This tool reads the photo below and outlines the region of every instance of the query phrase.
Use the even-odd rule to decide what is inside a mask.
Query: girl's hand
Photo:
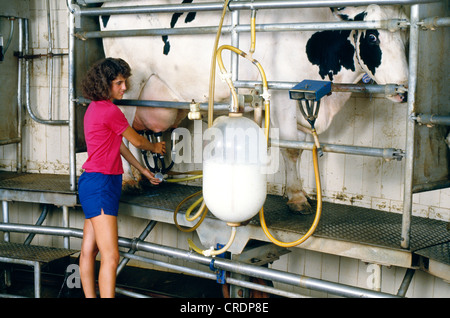
[[[166,152],[166,148],[164,140],[163,142],[155,143],[152,144],[154,149],[153,148],[152,152],[161,154],[165,154]]]
[[[161,180],[157,179],[152,172],[148,169],[144,169],[144,171],[142,173],[145,177],[149,179],[150,183],[154,185],[159,185],[161,182]]]

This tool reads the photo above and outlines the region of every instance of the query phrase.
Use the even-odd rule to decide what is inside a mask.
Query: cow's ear
[[[380,19],[382,12],[380,6],[375,4],[372,4],[368,6],[365,11],[366,11],[368,16],[373,17],[378,17],[376,18]]]
[[[348,21],[349,20],[349,16],[346,14],[344,12],[346,8],[347,7],[331,7],[330,10],[332,11],[333,15],[339,19],[344,21]]]
[[[104,15],[100,16],[100,17],[102,21],[103,27],[106,28],[109,20],[110,19],[110,15]]]
[[[367,14],[366,10],[364,10],[368,7],[338,7],[336,8],[332,8],[332,11],[335,16],[339,19],[343,21],[362,21]]]

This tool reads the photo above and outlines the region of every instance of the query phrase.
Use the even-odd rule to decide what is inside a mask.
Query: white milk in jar
[[[238,114],[231,114],[227,116],[222,116],[216,119],[213,125],[205,133],[204,138],[212,141],[204,146],[203,159],[203,195],[207,208],[218,218],[229,223],[240,223],[248,220],[257,214],[264,204],[266,196],[266,176],[263,169],[267,153],[267,144],[263,130],[253,121]]]
[[[259,212],[265,201],[266,195],[266,176],[262,173],[259,165],[227,164],[221,164],[209,161],[204,163],[203,170],[203,193],[205,202],[209,210],[218,218],[227,222],[234,222],[239,223],[250,219]]]

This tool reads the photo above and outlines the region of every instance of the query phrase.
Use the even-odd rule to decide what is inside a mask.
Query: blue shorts
[[[118,215],[119,201],[121,195],[122,185],[122,175],[106,175],[101,173],[91,172],[92,173],[83,172],[79,179],[78,188],[79,199],[86,218],[87,219],[100,215],[102,208],[105,215],[106,214],[116,216]]]

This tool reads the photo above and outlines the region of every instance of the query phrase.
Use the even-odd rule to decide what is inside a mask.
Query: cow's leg
[[[303,190],[302,183],[298,169],[298,165],[302,151],[297,149],[282,148],[281,151],[285,164],[286,182],[285,194],[288,199],[287,205],[291,211],[306,214],[311,213],[311,207]],[[287,103],[276,100],[277,96],[275,95],[274,103],[271,109],[271,123],[274,128],[279,128],[279,135],[281,140],[299,140],[299,133],[297,129],[297,121],[296,106],[295,102]],[[303,134],[301,136],[303,139],[307,136]]]
[[[282,153],[285,160],[286,178],[286,194],[288,198],[287,204],[289,209],[294,212],[298,212],[302,214],[310,214],[312,210],[302,186],[302,182],[297,168],[298,162],[301,157],[302,151],[297,149],[283,149]]]

